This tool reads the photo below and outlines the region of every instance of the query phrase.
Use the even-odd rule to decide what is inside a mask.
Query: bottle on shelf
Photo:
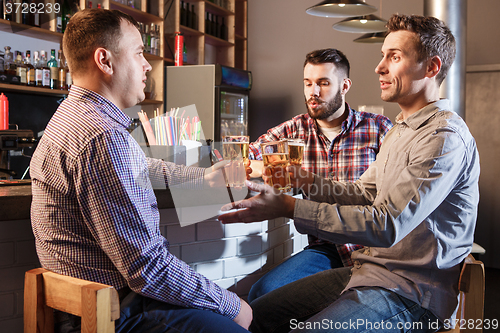
[[[189,3],[184,3],[185,7],[186,25],[187,27],[192,28],[193,28],[192,22],[192,18],[191,11]]]
[[[66,87],[66,89],[70,89],[70,88],[72,84],[72,77],[68,66],[67,61],[64,57],[64,65],[66,77],[65,83]]]
[[[10,75],[16,75],[16,68],[14,60],[13,53],[9,50],[11,50],[11,46],[5,46],[4,49],[5,49],[4,56],[4,73]]]
[[[187,64],[187,50],[186,43],[184,43],[183,48],[183,64]]]
[[[205,34],[211,35],[212,34],[211,27],[211,13],[206,12],[205,27]]]
[[[88,1],[87,4],[87,8],[91,9],[92,7],[92,1]]]
[[[159,56],[161,55],[161,36],[160,27],[159,25],[155,25],[156,37],[157,37],[156,42],[156,55]]]
[[[150,26],[151,42],[151,49],[150,53],[154,55],[157,55],[158,53],[158,47],[159,35],[158,37],[157,32],[156,25],[153,23],[152,22]]]
[[[219,16],[215,15],[213,15],[212,27],[213,35],[218,38],[220,38],[220,31],[219,20]]]
[[[42,49],[40,52],[40,65],[42,72],[42,87],[49,88],[50,88],[50,69],[47,64],[46,52]]]
[[[150,28],[148,24],[145,24],[145,31],[146,41],[144,45],[144,49],[146,53],[150,53],[151,51],[151,36],[149,27]]]
[[[55,11],[56,17],[56,31],[60,33],[64,32],[63,31],[62,7],[61,2],[62,1],[58,0],[57,3],[59,5],[59,9],[56,13]]]
[[[30,25],[37,27],[40,27],[41,25],[40,18],[40,14],[38,10],[34,10],[34,11],[30,16]],[[30,0],[30,12],[32,7],[33,8],[35,9],[39,7],[38,6],[37,0]]]
[[[70,2],[70,0],[63,0],[62,7],[61,5],[62,24],[62,32],[64,32],[67,24],[69,21],[72,15],[72,8]]]
[[[21,85],[27,85],[27,79],[26,81],[27,75],[27,68],[23,61],[22,53],[20,51],[16,51],[16,57],[15,61],[16,69],[16,75],[20,77],[20,81],[19,81]]]
[[[66,85],[66,70],[64,65],[63,56],[62,50],[59,50],[58,53],[57,67],[58,69],[58,89],[63,90],[67,88]]]
[[[180,3],[180,25],[185,26],[186,26],[186,20],[187,22],[186,14],[185,3],[186,2],[182,1]]]
[[[190,11],[191,16],[192,28],[196,30],[198,30],[198,16],[195,11],[195,7],[193,3],[191,6],[191,13]]]
[[[49,85],[51,89],[57,89],[59,88],[58,81],[58,66],[55,54],[55,49],[51,49],[51,55],[50,59],[47,63],[47,67],[49,67],[50,73],[50,78]]]
[[[12,9],[9,13],[7,9],[7,8],[11,8],[13,9],[15,8],[13,0],[4,0],[4,7],[2,8],[3,18],[3,19],[11,21],[13,20],[13,11]]]
[[[35,85],[39,87],[42,87],[43,85],[43,73],[40,61],[39,53],[38,51],[34,51],[34,59],[33,63],[35,70]]]
[[[22,0],[21,7],[20,5],[21,13],[21,23],[27,25],[31,24],[30,23],[30,15],[29,4],[29,0]]]
[[[25,59],[25,63],[28,69],[27,70],[27,84],[30,86],[35,86],[36,84],[35,68],[34,67],[31,60],[31,51],[29,50],[26,51]]]
[[[228,29],[226,25],[225,24],[225,19],[226,18],[222,17],[222,21],[220,27],[220,38],[227,41],[228,39]]]

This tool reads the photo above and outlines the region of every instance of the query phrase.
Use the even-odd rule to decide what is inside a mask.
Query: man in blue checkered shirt
[[[88,9],[79,12],[72,17],[63,36],[63,48],[74,82],[68,97],[60,106],[50,121],[32,159],[31,172],[33,197],[31,215],[38,256],[43,267],[55,272],[114,286],[119,291],[121,316],[115,323],[117,332],[246,332],[252,318],[252,312],[248,304],[235,294],[220,287],[192,269],[169,252],[169,243],[160,233],[158,207],[151,183],[160,181],[169,186],[200,188],[223,178],[219,170],[185,167],[146,157],[137,143],[126,131],[132,120],[121,110],[131,107],[144,100],[146,73],[152,69],[142,52],[144,47],[136,20],[123,12],[98,9]],[[78,329],[78,322],[72,317],[57,324],[58,332]]]

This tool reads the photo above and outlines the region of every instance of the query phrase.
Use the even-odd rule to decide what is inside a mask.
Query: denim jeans
[[[301,251],[274,268],[262,277],[252,286],[248,296],[248,301],[251,302],[257,298],[273,290],[300,279],[328,269],[343,267],[342,261],[334,244],[321,244]]]
[[[248,332],[232,320],[226,317],[211,311],[183,307],[169,304],[145,297],[131,291],[123,300],[120,304],[120,318],[115,321],[115,332],[120,333],[138,332],[145,333],[165,333],[169,332],[176,333],[226,333],[239,333]],[[56,332],[80,332],[80,319],[78,316],[75,321],[71,315],[70,319],[56,325]]]
[[[270,333],[285,332],[420,332],[435,332],[442,326],[435,316],[429,311],[421,307],[416,303],[385,289],[376,287],[367,287],[357,288],[347,291],[341,295],[350,278],[350,268],[339,268],[324,271],[289,284],[273,291],[257,299],[251,303],[254,313],[254,320],[250,328],[252,332]]]

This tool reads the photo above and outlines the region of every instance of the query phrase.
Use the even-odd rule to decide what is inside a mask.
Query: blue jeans
[[[146,333],[182,333],[221,333],[225,332],[232,333],[239,333],[248,332],[229,318],[208,310],[202,310],[178,306],[169,304],[145,297],[131,291],[120,303],[120,318],[115,321],[115,332],[120,333],[137,332]],[[79,317],[63,314],[64,321],[57,323],[55,332],[60,332],[73,333],[80,332],[81,326]]]
[[[303,278],[328,269],[343,267],[342,261],[334,244],[322,244],[309,248],[305,249],[291,257],[267,273],[262,277],[252,286],[248,296],[248,301],[251,302],[257,298],[269,292],[285,285]]]
[[[377,332],[381,333],[390,332],[436,332],[442,325],[431,312],[421,307],[416,303],[385,289],[377,287],[365,287],[349,290],[341,295],[350,278],[350,268],[339,268],[324,271],[289,284],[273,291],[257,299],[250,304],[253,309],[253,320],[250,330],[255,333],[302,332]]]

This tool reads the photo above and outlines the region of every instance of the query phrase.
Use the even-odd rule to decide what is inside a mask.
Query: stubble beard
[[[326,106],[321,108],[322,111],[314,113],[310,108],[308,103],[313,100],[323,105],[324,101],[313,97],[306,101],[306,105],[309,116],[313,119],[317,120],[321,120],[326,119],[333,115],[334,113],[338,111],[343,104],[342,94],[339,90],[333,99],[327,102]]]

